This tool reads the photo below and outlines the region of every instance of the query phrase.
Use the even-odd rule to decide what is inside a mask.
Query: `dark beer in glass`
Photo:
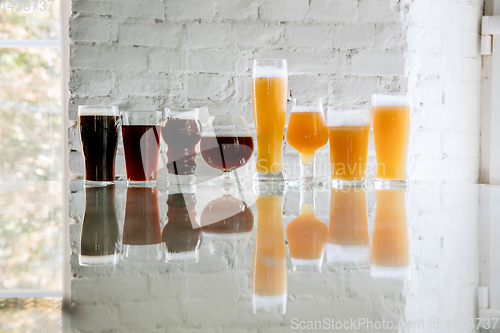
[[[117,106],[79,106],[78,111],[78,120],[85,168],[84,175],[84,180],[85,184],[104,186],[113,183],[115,176],[115,161],[118,137],[119,117],[119,111]]]
[[[195,160],[196,156],[196,145],[200,142],[201,136],[201,126],[199,118],[199,109],[165,109],[167,121],[162,129],[162,136],[168,148],[167,153],[167,170],[168,172],[167,177],[169,184],[179,184],[184,185],[196,183],[196,175],[195,177],[196,164]]]
[[[135,186],[146,186],[155,185],[156,181],[158,166],[159,150],[161,134],[161,129],[162,113],[159,111],[133,110],[121,112],[121,115],[123,124],[122,131],[128,184]]]

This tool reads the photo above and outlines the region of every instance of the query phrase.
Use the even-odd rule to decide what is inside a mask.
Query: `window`
[[[60,39],[61,39],[60,1],[32,1],[0,0],[0,277],[0,307],[5,306],[5,298],[20,297],[60,297],[62,288],[63,252],[63,206],[61,181],[64,173],[62,157],[63,134],[62,97],[61,81],[62,75]],[[24,319],[11,317],[11,328],[21,323]]]

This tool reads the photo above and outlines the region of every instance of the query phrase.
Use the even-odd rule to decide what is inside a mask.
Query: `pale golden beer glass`
[[[378,184],[395,185],[406,185],[408,180],[406,163],[410,124],[410,109],[411,99],[409,95],[403,95],[395,94],[391,95],[385,94],[374,94],[371,99],[372,103],[373,131],[377,162],[377,166],[375,178]]]
[[[271,60],[253,60],[252,77],[253,107],[257,140],[257,155],[255,181],[277,181],[284,180],[283,165],[282,148],[285,123],[288,85],[287,62],[282,59],[275,59]]]
[[[369,107],[359,106],[337,108],[329,107],[327,117],[330,146],[330,155],[332,186],[359,186],[365,184],[369,136],[371,124],[371,116]]]

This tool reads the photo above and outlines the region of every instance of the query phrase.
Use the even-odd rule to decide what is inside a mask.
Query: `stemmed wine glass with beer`
[[[203,126],[201,142],[201,154],[206,163],[212,167],[223,171],[223,180],[226,182],[231,182],[231,172],[247,164],[253,153],[253,139],[250,131],[243,116],[212,116],[207,124]]]

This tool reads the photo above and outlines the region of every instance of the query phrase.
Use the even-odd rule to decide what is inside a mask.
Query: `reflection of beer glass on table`
[[[119,236],[119,228],[115,205],[115,186],[112,184],[108,186],[85,187],[85,212],[81,228],[80,247],[79,261],[81,265],[112,265],[118,262],[120,245]]]
[[[250,238],[254,224],[254,217],[252,212],[245,202],[229,194],[225,194],[222,196],[209,202],[204,208],[201,217],[201,224],[203,235],[204,243],[207,244],[212,254],[221,255],[235,255],[243,252]]]
[[[110,184],[114,181],[115,173],[115,161],[118,137],[119,111],[117,106],[78,106],[78,119],[85,167],[84,180],[85,184],[100,185],[105,185]]]
[[[121,112],[122,122],[123,122],[122,131],[128,185],[147,186],[156,184],[159,152],[159,148],[161,133],[162,112],[158,111],[137,110]]]
[[[199,258],[199,250],[202,240],[202,233],[200,226],[196,220],[196,193],[192,187],[169,186],[167,203],[168,207],[167,214],[168,221],[163,230],[162,237],[167,249],[166,262],[181,263],[198,262]]]
[[[318,98],[310,100],[294,99],[287,131],[286,139],[289,145],[298,150],[301,158],[300,179],[301,182],[315,182],[314,171],[314,159],[316,150],[325,145],[328,141],[328,133],[326,124],[323,113],[322,99]]]
[[[271,189],[271,191],[264,190],[259,191],[259,196],[256,202],[257,210],[257,229],[255,243],[252,276],[252,300],[254,313],[261,312],[283,314],[286,312],[287,296],[287,278],[286,255],[282,222],[283,191]],[[260,195],[266,191],[266,195]]]
[[[161,259],[164,249],[162,242],[159,211],[158,194],[156,187],[129,187],[127,191],[125,214],[123,234],[123,255],[126,259],[139,260],[157,260]]]
[[[339,188],[331,187],[330,219],[329,232],[327,250],[327,260],[329,264],[352,266],[361,266],[368,265],[370,253],[370,243],[368,229],[367,207],[366,198],[366,192],[364,187],[351,187]]]
[[[371,121],[370,111],[368,107],[355,107],[335,108],[329,107],[327,117],[329,134],[332,186],[355,185],[364,185],[366,178],[366,168],[368,148],[368,144]]]
[[[315,199],[313,187],[301,186],[300,199],[300,214],[287,225],[286,231],[289,251],[291,259],[293,271],[301,270],[302,271],[310,271],[321,272],[324,252],[326,245],[328,233],[328,225],[316,217],[314,209],[314,203]]]
[[[406,156],[409,137],[410,111],[411,98],[407,95],[396,95],[374,94],[372,98],[373,131],[377,162],[377,168],[375,177],[376,181],[382,184],[396,184],[403,185],[407,184]]]
[[[373,233],[372,239],[371,256],[370,262],[371,264],[370,275],[377,278],[385,278],[408,279],[410,276],[409,245],[407,227],[407,219],[405,207],[406,188],[399,188],[395,189],[375,189],[377,203]]]
[[[196,175],[195,177],[196,164],[195,160],[196,156],[195,146],[200,142],[201,136],[201,126],[199,118],[199,109],[165,109],[167,119],[162,131],[162,136],[168,148],[167,153],[167,172],[168,170],[167,178],[169,184],[192,184],[196,183]]]
[[[253,60],[252,77],[253,103],[254,116],[257,139],[257,152],[256,173],[253,180],[260,181],[277,181],[284,180],[282,154],[282,145],[285,125],[288,83],[287,64],[286,60],[279,59],[275,60]]]

